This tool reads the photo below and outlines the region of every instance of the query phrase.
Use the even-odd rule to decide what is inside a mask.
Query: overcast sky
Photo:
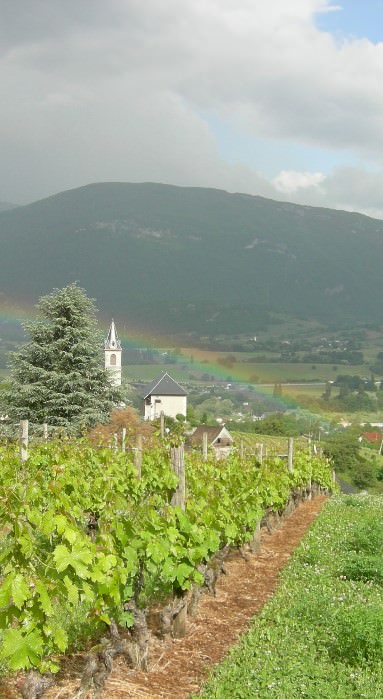
[[[383,0],[218,0],[0,0],[0,200],[24,204],[60,191],[98,181],[152,181],[186,185],[215,187],[302,203],[356,210],[383,218]]]

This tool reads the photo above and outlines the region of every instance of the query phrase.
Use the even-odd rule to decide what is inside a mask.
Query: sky
[[[310,205],[344,209],[383,218],[383,0],[124,0],[0,0],[0,200],[24,204],[62,191],[100,181],[154,181],[186,186],[207,186]]]

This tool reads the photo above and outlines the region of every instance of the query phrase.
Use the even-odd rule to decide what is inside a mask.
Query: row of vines
[[[223,461],[201,459],[191,454],[186,457],[186,510],[170,505],[178,480],[171,469],[168,450],[158,450],[144,453],[141,477],[137,477],[132,455],[107,449],[95,449],[86,443],[57,443],[33,446],[27,462],[21,463],[15,447],[0,447],[1,478],[0,493],[0,661],[3,671],[36,668],[41,672],[58,671],[60,654],[73,647],[84,630],[95,637],[104,626],[134,627],[136,610],[144,609],[154,600],[163,599],[172,594],[182,596],[189,588],[204,584],[203,565],[225,546],[238,546],[251,541],[256,527],[267,509],[282,511],[291,493],[313,481],[325,489],[332,489],[332,471],[325,459],[316,455],[297,454],[291,474],[282,458],[268,459],[261,465],[255,460],[243,462],[236,454]]]

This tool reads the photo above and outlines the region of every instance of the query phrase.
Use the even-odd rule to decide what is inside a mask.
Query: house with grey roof
[[[153,420],[160,417],[162,411],[166,417],[167,416],[174,418],[180,413],[186,417],[187,405],[187,393],[166,371],[153,381],[146,387],[143,395],[144,403],[144,418],[148,420]]]
[[[219,458],[230,454],[232,450],[234,441],[232,436],[224,425],[215,426],[198,425],[189,436],[188,443],[191,448],[201,449],[203,444],[204,434],[206,434],[207,443],[207,447],[212,450],[215,456]]]

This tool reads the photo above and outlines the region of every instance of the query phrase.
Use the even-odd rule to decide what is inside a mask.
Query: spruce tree
[[[11,371],[10,388],[5,395],[5,408],[11,421],[26,419],[35,424],[46,422],[50,425],[61,427],[68,431],[80,431],[99,422],[105,422],[116,403],[121,400],[120,391],[113,385],[110,377],[103,367],[102,342],[97,332],[94,303],[76,283],[61,289],[55,289],[48,295],[41,297],[37,306],[39,313],[38,319],[24,323],[24,328],[31,339],[20,351],[11,354]]]

